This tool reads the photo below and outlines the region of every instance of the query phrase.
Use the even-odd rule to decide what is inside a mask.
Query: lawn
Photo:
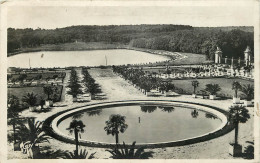
[[[54,73],[56,72],[51,73],[47,72],[49,73],[26,73],[26,77],[25,79],[29,80],[36,79],[37,81],[37,77],[40,76],[41,76],[42,79],[45,80],[48,78],[51,79],[53,79],[57,77],[59,78],[63,78],[65,77],[65,73]],[[17,80],[21,74],[13,74],[11,75],[10,76],[10,80]]]
[[[28,93],[34,92],[32,93],[37,94],[37,104],[38,106],[42,97],[45,100],[47,97],[44,92],[43,87],[22,87],[20,88],[8,88],[8,95],[14,95],[18,97],[20,101],[21,105],[22,104],[22,100],[23,96],[24,96]],[[57,93],[57,97],[56,101],[60,101],[62,90],[63,86],[59,86],[61,85],[57,86],[58,88]]]
[[[199,82],[199,86],[196,90],[198,91],[204,89],[206,84],[219,84],[221,88],[221,91],[217,93],[222,96],[223,95],[224,95],[231,98],[234,94],[234,90],[232,90],[232,85],[233,81],[237,81],[241,83],[242,84],[255,84],[251,81],[249,81],[241,79],[237,79],[229,78],[231,79],[225,78],[213,78],[209,79],[197,79]],[[194,79],[187,79],[183,80],[173,80],[173,82],[172,82],[176,87],[181,88],[186,92],[190,94],[194,93],[193,92],[193,88],[191,84],[191,81]],[[239,96],[240,95],[243,93],[239,92]]]

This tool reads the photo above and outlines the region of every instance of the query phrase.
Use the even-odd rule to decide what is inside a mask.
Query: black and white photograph
[[[218,162],[259,162],[259,84],[259,1],[233,1],[228,2],[184,1],[126,1],[80,1],[62,2],[58,1],[51,3],[43,1],[6,2],[1,4],[1,24],[1,82],[1,100],[2,104],[1,123],[2,130],[1,137],[5,152],[0,155],[8,161],[31,159],[128,159],[168,160],[177,162],[207,159]]]

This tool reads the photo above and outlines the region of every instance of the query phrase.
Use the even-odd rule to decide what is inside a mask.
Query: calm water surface
[[[122,144],[122,142],[131,143],[134,141],[138,143],[153,143],[158,142],[177,141],[177,140],[189,138],[201,135],[214,130],[221,125],[221,120],[214,116],[208,113],[202,111],[198,111],[198,114],[192,114],[194,109],[183,108],[174,106],[140,106],[137,105],[133,106],[124,106],[109,108],[102,109],[95,111],[90,111],[76,114],[76,116],[70,117],[61,122],[58,127],[62,132],[73,137],[66,128],[68,128],[71,121],[74,119],[82,120],[85,125],[86,125],[84,133],[81,133],[81,138],[87,140],[101,142],[111,143],[115,143],[115,138],[111,135],[107,135],[104,130],[105,124],[111,114],[120,114],[126,117],[126,124],[128,124],[128,127],[125,132],[119,134],[119,140]],[[140,122],[138,121],[140,116]]]
[[[123,49],[114,49],[112,50],[103,50],[81,51],[48,51],[38,52],[22,53],[14,56],[8,57],[8,67],[14,67],[29,68],[29,59],[31,67],[45,67],[43,68],[52,67],[58,67],[81,66],[95,66],[106,65],[106,61],[105,57],[107,57],[107,65],[135,64],[140,63],[144,63],[170,60],[167,57],[138,51]]]

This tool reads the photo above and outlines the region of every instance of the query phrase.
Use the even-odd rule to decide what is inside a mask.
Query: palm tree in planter
[[[193,80],[192,83],[193,89],[194,87],[192,97],[196,98],[196,89],[199,85],[199,82],[197,80]]]
[[[144,151],[144,147],[136,148],[135,146],[136,142],[133,142],[131,146],[129,147],[126,146],[124,142],[123,143],[122,147],[121,145],[120,148],[122,150],[120,150],[117,148],[112,149],[108,150],[105,151],[107,151],[113,156],[110,156],[114,159],[147,159],[151,157],[152,157],[153,152],[146,152]]]
[[[46,135],[42,129],[42,126],[43,122],[39,122],[38,120],[35,124],[35,120],[31,118],[29,118],[28,121],[28,127],[24,126],[25,127],[21,128],[19,133],[22,138],[21,138],[24,142],[25,140],[24,147],[26,147],[27,146],[29,150],[29,156],[34,159],[35,158],[39,158],[40,154],[40,144],[46,142],[50,142],[47,140],[52,138],[47,135]]]
[[[99,86],[95,83],[91,84],[90,84],[87,89],[90,94],[91,100],[94,100],[95,99],[95,95],[99,92]]]
[[[172,94],[168,91],[173,91],[175,88],[174,84],[167,82],[165,84],[165,89],[166,93],[165,91],[165,96],[169,96]]]
[[[245,97],[246,101],[245,99],[244,104],[246,106],[250,106],[252,105],[252,101],[254,98],[254,86],[249,84],[245,85],[243,85],[241,89],[242,92]]]
[[[20,142],[17,141],[16,131],[19,129],[15,126],[21,123],[21,120],[19,119],[19,115],[18,111],[19,107],[19,98],[13,95],[9,95],[8,98],[8,106],[7,115],[8,125],[12,125],[13,129],[13,139],[14,151],[19,150],[20,150]]]
[[[235,90],[235,93],[233,97],[233,103],[236,104],[240,102],[240,98],[238,96],[238,90],[242,89],[241,88],[241,84],[239,82],[235,81],[232,83],[232,90]]]
[[[219,85],[220,84],[207,84],[206,87],[205,91],[206,89],[207,93],[208,91],[210,95],[209,98],[212,100],[216,99],[216,95],[218,91],[219,92],[221,89]]]
[[[77,101],[77,97],[79,94],[83,94],[82,90],[81,89],[80,90],[81,86],[76,79],[75,82],[70,82],[70,84],[66,87],[68,87],[71,89],[67,92],[70,96],[71,94],[73,98],[73,102],[76,102]]]
[[[233,122],[235,126],[235,142],[230,144],[233,147],[231,148],[230,149],[230,154],[234,156],[234,157],[240,155],[242,151],[242,146],[238,144],[238,135],[239,123],[243,123],[247,122],[247,121],[250,117],[250,116],[247,109],[243,106],[241,105],[237,105],[235,106],[231,106],[229,112],[231,114],[233,121]]]
[[[22,101],[28,104],[29,106],[29,111],[35,111],[36,109],[35,104],[36,106],[37,100],[37,95],[33,94],[33,92],[31,93],[26,94],[28,95],[23,96]]]
[[[46,99],[45,104],[47,107],[52,106],[53,106],[53,100],[52,102],[51,96],[54,92],[52,86],[45,86],[44,88],[43,86],[44,92],[47,96],[47,101]]]
[[[75,142],[76,146],[75,155],[78,156],[78,149],[79,143],[78,139],[79,135],[80,132],[84,132],[84,128],[85,126],[81,120],[73,120],[70,124],[69,128],[66,129],[69,130],[71,134],[74,132],[75,138]]]
[[[119,114],[112,114],[111,116],[110,114],[109,120],[104,123],[106,123],[106,127],[104,127],[104,129],[107,133],[107,135],[110,135],[115,136],[116,144],[116,148],[119,142],[119,132],[124,133],[128,126],[129,125],[125,124],[125,116],[123,116]]]
[[[207,97],[204,97],[208,95],[208,92],[207,91],[203,89],[203,90],[198,91],[202,94],[202,98],[205,99]]]

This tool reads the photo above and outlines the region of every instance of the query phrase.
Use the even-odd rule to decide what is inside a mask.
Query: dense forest
[[[247,45],[250,46],[253,52],[254,46],[254,40],[252,27],[195,27],[184,25],[126,25],[94,26],[89,26],[86,25],[82,26],[74,26],[63,28],[58,28],[49,30],[45,29],[29,29],[31,28],[23,29],[18,29],[8,28],[8,56],[15,52],[19,52],[20,49],[37,47],[48,44],[60,44],[78,41],[87,42],[101,42],[123,44],[132,47],[171,51],[192,53],[205,54],[207,57],[212,59],[217,45],[222,49],[224,55],[229,57],[233,56],[234,58],[243,57],[243,52]]]

